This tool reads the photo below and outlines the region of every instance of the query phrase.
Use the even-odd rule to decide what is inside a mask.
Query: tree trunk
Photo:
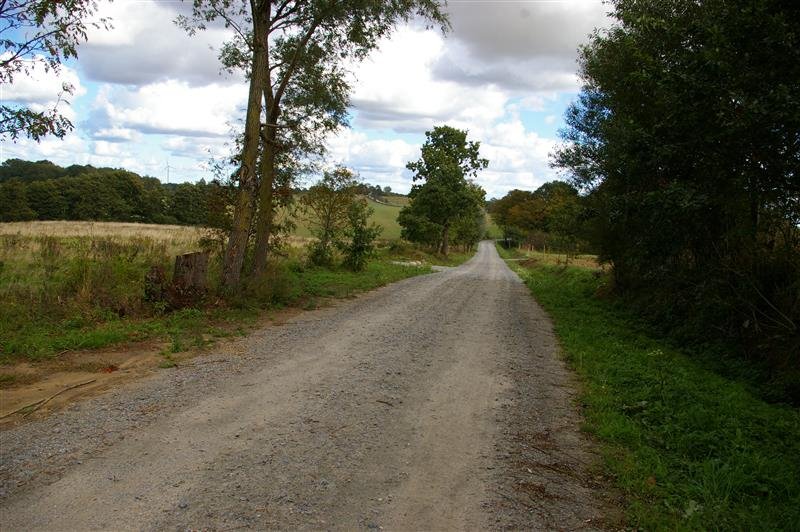
[[[253,65],[250,82],[241,164],[239,172],[239,186],[232,226],[223,262],[222,283],[226,289],[233,289],[239,284],[253,216],[256,187],[256,165],[260,136],[260,122],[262,94],[267,74],[266,39],[266,31],[269,14],[269,3],[257,3],[259,10],[253,14],[254,36]]]
[[[256,237],[254,254],[253,273],[258,276],[263,274],[266,270],[269,248],[269,241],[271,236],[274,213],[274,205],[273,196],[275,179],[276,135],[275,128],[268,126],[264,135],[265,139],[261,165],[261,175],[258,200],[258,219],[256,229]],[[267,123],[272,123],[268,116]]]
[[[449,250],[449,224],[445,224],[443,229],[442,240],[442,254],[447,257]]]

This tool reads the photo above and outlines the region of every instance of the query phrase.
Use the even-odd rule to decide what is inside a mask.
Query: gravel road
[[[578,428],[581,420],[574,402],[574,383],[559,358],[550,323],[516,275],[499,258],[491,242],[482,242],[475,257],[461,267],[402,281],[328,308],[304,313],[281,325],[268,327],[190,363],[77,404],[60,413],[0,433],[0,526],[3,530],[372,529],[402,530],[483,529],[597,529],[607,523],[609,507],[591,471],[596,458]]]

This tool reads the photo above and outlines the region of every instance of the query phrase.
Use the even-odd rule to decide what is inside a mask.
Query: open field
[[[551,316],[566,359],[583,380],[581,402],[584,406],[586,429],[600,441],[606,469],[626,498],[628,528],[646,530],[795,530],[800,517],[800,411],[791,407],[766,403],[750,391],[746,383],[728,379],[712,371],[701,355],[667,338],[657,336],[624,306],[607,297],[599,297],[607,278],[594,268],[558,265],[538,254],[533,262],[525,254],[498,249],[527,284],[535,298]]]
[[[196,250],[198,243],[204,232],[202,228],[190,226],[112,222],[73,221],[32,221],[28,222],[20,222],[0,223],[0,236],[12,237],[17,236],[25,238],[40,237],[73,238],[109,238],[119,240],[127,240],[139,238],[151,240],[158,243],[165,243],[167,249],[171,252],[179,253]],[[5,242],[14,241],[7,238]]]

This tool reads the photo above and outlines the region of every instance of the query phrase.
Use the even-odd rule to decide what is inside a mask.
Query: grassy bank
[[[746,385],[724,378],[670,342],[649,333],[644,324],[611,299],[600,297],[605,277],[595,270],[510,261],[552,318],[566,358],[583,380],[582,396],[587,430],[599,440],[607,469],[626,498],[628,526],[644,529],[747,530],[797,530],[800,522],[800,412],[796,409],[767,403],[752,394]],[[512,258],[507,251],[500,251],[507,258]]]
[[[302,248],[292,247],[286,250],[288,255],[274,260],[266,277],[249,285],[236,297],[222,298],[212,291],[197,307],[171,311],[162,304],[144,301],[144,276],[152,264],[159,264],[169,273],[174,255],[199,249],[200,231],[166,226],[129,227],[134,224],[94,224],[88,229],[79,223],[62,222],[51,227],[33,227],[28,224],[4,224],[0,229],[0,341],[0,364],[51,359],[74,351],[148,340],[167,341],[171,353],[210,343],[214,338],[243,333],[266,310],[287,307],[312,308],[322,299],[346,297],[411,276],[430,272],[430,264],[442,263],[441,259],[409,246],[396,245],[381,250],[364,272],[355,273],[343,268],[324,269],[306,266]],[[218,257],[212,257],[210,275],[213,286],[219,274]],[[409,256],[425,262],[414,267],[395,262],[409,260]],[[447,265],[466,260],[467,255],[448,258]]]

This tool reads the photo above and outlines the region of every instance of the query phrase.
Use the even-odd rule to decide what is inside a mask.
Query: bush
[[[338,245],[344,254],[344,265],[353,271],[363,271],[370,257],[374,256],[375,248],[375,241],[382,231],[381,227],[375,224],[369,224],[368,218],[375,211],[362,199],[353,202],[348,209],[348,224],[344,231],[344,236],[348,239]]]

